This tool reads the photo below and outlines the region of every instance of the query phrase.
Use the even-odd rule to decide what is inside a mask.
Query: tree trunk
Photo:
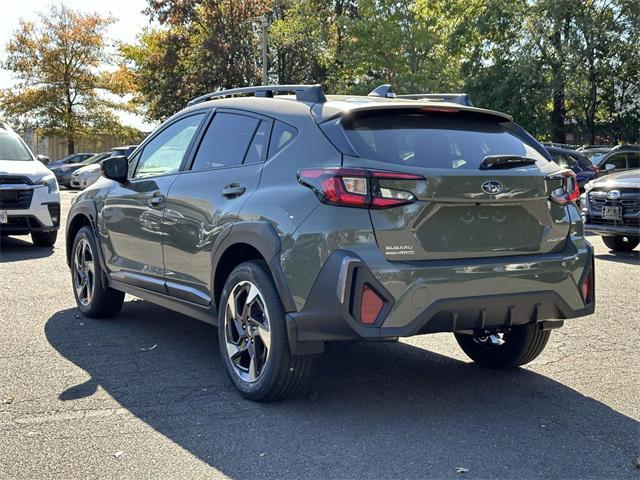
[[[70,155],[75,153],[75,143],[73,137],[68,137],[67,141],[68,153]]]
[[[566,139],[565,130],[565,99],[564,84],[562,84],[553,89],[553,110],[551,114],[551,130],[552,142],[559,143],[565,143]]]
[[[597,77],[594,64],[590,64],[589,73],[590,92],[586,120],[587,132],[587,136],[589,144],[595,144],[595,116],[597,101]]]

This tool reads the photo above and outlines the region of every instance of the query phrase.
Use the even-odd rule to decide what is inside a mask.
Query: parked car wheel
[[[630,252],[640,243],[640,239],[636,237],[616,236],[603,236],[602,239],[606,246],[610,249],[614,251],[625,252]]]
[[[72,254],[72,277],[74,294],[78,308],[85,316],[99,318],[107,318],[115,316],[121,310],[124,300],[124,293],[105,286],[101,280],[102,272],[97,252],[97,246],[93,232],[90,227],[84,226],[78,232],[74,240]]]
[[[550,330],[542,330],[538,324],[533,324],[512,327],[507,333],[482,336],[455,334],[456,340],[462,349],[474,362],[489,368],[500,369],[517,367],[528,363],[535,359],[544,350],[550,335]]]
[[[52,231],[50,232],[32,232],[31,236],[33,244],[37,247],[52,247],[55,243],[57,239],[57,231]]]
[[[221,296],[219,312],[219,345],[224,364],[234,384],[243,396],[251,400],[264,402],[282,399],[293,394],[302,383],[309,367],[310,357],[295,356],[290,353],[283,306],[266,264],[261,261],[249,261],[241,264],[233,270],[226,282]]]

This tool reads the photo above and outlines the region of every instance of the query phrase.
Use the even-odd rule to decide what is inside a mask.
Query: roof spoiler
[[[295,93],[297,101],[312,103],[322,103],[326,102],[326,97],[321,85],[268,85],[264,86],[258,86],[237,88],[217,91],[200,96],[188,102],[187,106],[191,106],[200,103],[217,98],[229,97],[240,95],[248,95],[252,94],[257,97],[273,98],[274,94]]]
[[[464,93],[432,93],[428,94],[424,93],[420,94],[416,94],[396,95],[392,90],[391,84],[384,84],[379,86],[369,93],[368,96],[387,98],[399,98],[417,100],[425,100],[437,102],[442,102],[455,103],[466,106],[472,107],[473,105],[469,95]]]

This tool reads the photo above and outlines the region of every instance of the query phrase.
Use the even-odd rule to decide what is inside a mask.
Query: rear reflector
[[[360,321],[365,324],[369,325],[374,324],[384,305],[384,302],[370,285],[365,283],[363,286],[360,310]]]
[[[582,296],[585,304],[591,303],[591,295],[592,285],[593,273],[593,269],[590,269],[589,273],[587,274],[582,282],[581,289]]]

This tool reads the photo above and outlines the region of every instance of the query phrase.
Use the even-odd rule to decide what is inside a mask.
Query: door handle
[[[237,183],[233,183],[226,186],[222,191],[222,195],[228,198],[235,198],[240,196],[246,191],[246,187],[241,185]]]
[[[159,206],[163,203],[165,198],[164,195],[162,195],[160,191],[155,191],[149,199],[148,201],[148,205],[152,208],[158,207]]]

